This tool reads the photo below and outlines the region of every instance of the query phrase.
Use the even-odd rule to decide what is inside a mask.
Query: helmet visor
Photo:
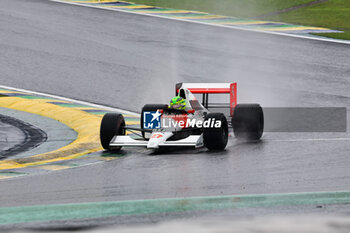
[[[185,107],[185,105],[181,104],[176,104],[172,105],[172,108],[176,109],[180,109]]]

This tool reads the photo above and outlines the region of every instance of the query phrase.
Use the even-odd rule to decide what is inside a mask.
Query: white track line
[[[79,100],[73,99],[55,95],[42,93],[40,92],[32,91],[24,89],[17,88],[1,85],[0,84],[0,88],[7,89],[15,91],[23,92],[31,94],[36,95],[53,98],[66,101],[75,103],[89,106],[103,109],[104,110],[115,111],[119,112],[123,114],[127,114],[132,115],[139,116],[139,114],[135,112],[125,110],[117,108],[110,107],[97,104],[95,104]]]
[[[122,12],[127,13],[154,17],[173,20],[185,22],[194,23],[205,25],[213,26],[232,29],[240,30],[244,31],[257,32],[268,34],[297,38],[313,40],[320,41],[330,42],[344,44],[350,44],[350,41],[333,39],[329,38],[322,38],[306,36],[277,32],[258,30],[251,29],[234,26],[230,26],[211,23],[202,22],[198,21],[194,21],[186,19],[182,19],[166,17],[166,16],[155,15],[147,13],[132,12],[130,11],[112,8],[100,7],[99,6],[87,5],[83,3],[67,2],[63,0],[49,0],[49,1],[68,4],[73,5],[95,8],[106,10]]]

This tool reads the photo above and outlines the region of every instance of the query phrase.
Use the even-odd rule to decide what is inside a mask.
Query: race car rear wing
[[[188,89],[191,93],[196,94],[202,94],[203,96],[202,101],[202,105],[206,108],[230,108],[230,115],[232,118],[234,109],[237,104],[237,83],[180,83],[176,84],[176,95],[178,94],[179,90],[183,87]],[[210,103],[209,105],[209,94],[228,94],[230,95],[229,104],[225,103]]]

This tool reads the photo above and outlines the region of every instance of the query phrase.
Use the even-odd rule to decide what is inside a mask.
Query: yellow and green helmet
[[[185,99],[179,96],[175,96],[177,97],[172,98],[170,102],[170,106],[169,107],[174,109],[185,110],[186,106],[186,102]]]

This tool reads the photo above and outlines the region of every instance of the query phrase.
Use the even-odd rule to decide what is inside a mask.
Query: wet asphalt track
[[[69,97],[90,102],[137,111],[146,103],[164,103],[174,95],[174,84],[178,82],[220,82],[237,81],[239,86],[238,102],[260,102],[263,106],[338,107],[350,107],[350,46],[346,45],[255,33],[95,9],[67,5],[40,0],[1,0],[0,17],[0,84]],[[0,207],[44,204],[144,199],[157,198],[239,194],[350,190],[350,142],[348,133],[322,133],[307,134],[267,133],[261,142],[251,144],[239,142],[232,138],[226,151],[221,153],[208,153],[204,149],[195,151],[191,150],[169,151],[153,156],[143,150],[124,150],[125,156],[111,162],[39,175],[0,181],[1,189]],[[298,213],[299,208],[278,209],[268,209],[234,212],[226,211],[228,215],[248,215],[272,213]],[[148,221],[156,221],[167,216],[160,216]],[[337,213],[341,207],[330,209]],[[343,207],[343,212],[348,213],[347,207]],[[302,139],[327,139],[323,140],[306,140]],[[129,218],[124,222],[134,222]]]

